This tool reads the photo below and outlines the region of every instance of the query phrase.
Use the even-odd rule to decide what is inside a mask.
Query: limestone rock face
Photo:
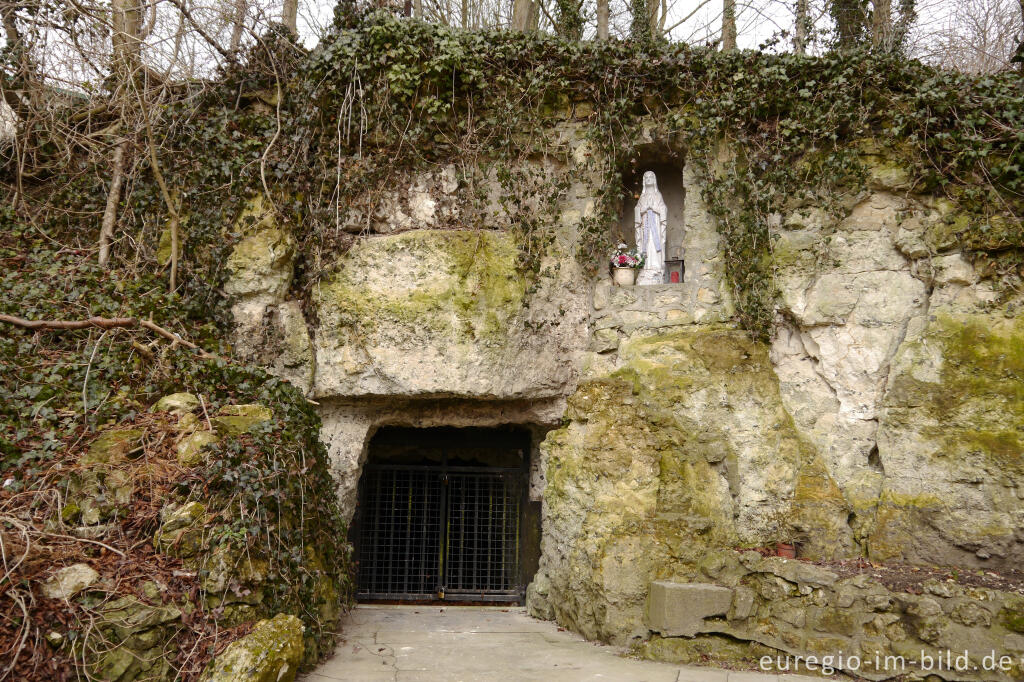
[[[234,225],[234,231],[242,236],[231,251],[227,264],[229,275],[223,290],[232,300],[232,314],[235,322],[234,341],[236,355],[245,360],[266,366],[271,373],[293,382],[308,391],[311,382],[312,362],[309,350],[309,337],[298,301],[286,301],[294,270],[295,244],[291,234],[277,225],[273,212],[266,205],[261,194],[250,200]]]
[[[213,431],[196,431],[185,436],[176,446],[176,453],[178,462],[183,466],[195,466],[199,464],[203,461],[203,448],[219,440],[218,436]]]
[[[164,396],[153,405],[152,411],[164,411],[181,416],[191,412],[200,407],[200,401],[196,396],[190,393],[181,392]]]
[[[531,590],[530,610],[537,614],[550,613],[586,636],[621,643],[646,635],[643,610],[650,580],[671,575],[699,562],[705,548],[743,544],[762,545],[786,532],[800,533],[809,550],[823,555],[844,548],[845,501],[814,450],[799,435],[783,405],[766,346],[751,341],[745,332],[724,326],[690,325],[621,342],[619,369],[588,375],[568,402],[568,426],[550,433],[541,447],[548,460],[540,575],[551,587]]]
[[[525,276],[517,269],[518,250],[508,233],[486,231],[416,231],[361,240],[338,261],[334,274],[314,292],[318,330],[315,342],[316,365],[315,396],[462,396],[484,398],[533,398],[560,395],[574,379],[574,353],[585,343],[583,294],[578,273],[568,261],[549,264],[553,274],[531,296],[527,294]]]
[[[79,563],[61,569],[56,572],[42,585],[41,590],[44,596],[51,599],[69,599],[76,594],[89,587],[99,580],[99,574],[87,564]]]
[[[292,279],[292,260],[294,253],[294,244],[292,236],[277,226],[272,209],[265,205],[262,195],[256,195],[248,204],[236,221],[234,229],[243,236],[232,250],[227,263],[231,275],[225,285],[225,294],[242,298],[260,296],[271,298],[282,298],[287,291]]]
[[[927,317],[918,319],[896,357],[881,414],[878,441],[886,473],[880,503],[868,544],[872,558],[923,563],[941,562],[971,565],[1019,565],[1024,559],[1024,546],[1018,534],[1024,519],[1024,430],[1024,322],[1004,309],[971,308],[960,302],[934,306]]]
[[[1024,427],[1022,296],[996,288],[956,247],[955,228],[963,223],[949,202],[905,195],[905,174],[895,167],[871,174],[870,190],[851,198],[839,216],[810,205],[778,218],[773,256],[781,295],[779,325],[769,347],[730,327],[731,309],[726,298],[698,318],[686,287],[617,288],[600,282],[594,292],[591,333],[577,391],[567,399],[566,427],[550,432],[540,448],[547,467],[541,570],[528,591],[528,608],[539,617],[551,617],[588,637],[620,643],[648,637],[651,627],[641,616],[653,581],[709,580],[736,590],[728,618],[753,612],[754,597],[784,599],[797,585],[811,592],[836,585],[836,574],[797,563],[762,568],[753,590],[737,581],[761,559],[755,554],[736,563],[715,558],[715,548],[797,541],[803,557],[831,559],[859,556],[924,564],[1014,566],[1024,559],[1024,544],[1015,530],[1024,522],[1021,432]],[[817,627],[806,614],[779,605],[771,618],[797,627]],[[845,631],[845,615],[816,614],[821,631]],[[980,627],[986,615],[957,611],[958,627]],[[798,651],[811,646],[810,639],[787,645]],[[775,647],[780,640],[754,639]]]
[[[967,224],[948,201],[890,193],[901,174],[888,167],[872,174],[875,191],[861,196],[845,216],[833,217],[814,207],[800,209],[780,220],[774,254],[785,317],[773,342],[771,355],[785,405],[799,431],[818,451],[852,511],[849,531],[862,552],[877,558],[926,563],[1000,566],[1019,563],[1024,551],[1012,530],[1021,523],[1018,458],[1024,450],[1019,431],[1024,422],[1019,391],[1021,373],[1015,350],[1021,344],[1021,329],[1014,323],[1021,296],[995,290],[956,248],[955,233]]]
[[[248,431],[255,427],[272,419],[274,413],[268,408],[259,404],[245,404],[241,405],[226,405],[219,410],[217,416],[210,420],[217,434],[223,437],[239,435]]]
[[[221,655],[211,662],[201,678],[202,682],[293,682],[303,655],[302,622],[294,615],[278,614],[272,619],[260,621],[249,634],[229,645]]]
[[[490,170],[445,166],[401,179],[379,204],[355,202],[339,225],[359,237],[345,254],[323,254],[324,275],[304,301],[291,300],[294,241],[255,201],[237,232],[243,235],[231,257],[227,292],[235,297],[236,351],[317,398],[344,512],[351,515],[369,438],[378,426],[475,426],[518,423],[555,427],[535,452],[531,494],[544,500],[541,570],[528,590],[530,610],[592,637],[621,643],[650,636],[643,609],[652,581],[701,578],[735,590],[729,618],[757,610],[756,599],[808,597],[800,591],[831,588],[835,577],[796,575],[794,567],[752,571],[756,557],[727,561],[712,550],[796,541],[804,558],[860,558],[1002,567],[1024,560],[1022,438],[1022,295],[994,285],[990,274],[960,251],[958,236],[969,220],[948,200],[912,194],[911,175],[872,144],[862,147],[868,183],[839,201],[796,204],[771,220],[771,264],[779,292],[777,328],[766,345],[736,327],[733,297],[716,222],[703,200],[696,163],[682,168],[684,281],[680,284],[622,288],[585,276],[571,255],[596,204],[589,144],[569,126],[557,133],[568,155],[536,162],[536,178],[572,175],[558,201],[548,203]],[[513,224],[524,215],[554,220],[556,239],[534,279],[524,275]],[[761,614],[802,629],[824,619],[833,635],[847,627],[841,617],[797,610],[790,603]],[[260,420],[232,426],[242,415],[218,415],[218,434],[240,433]],[[984,620],[984,614],[957,612],[961,621]],[[479,202],[458,190],[478,188]],[[753,571],[750,587],[736,582]]]
[[[898,215],[909,207],[903,199],[881,191],[856,204],[846,219],[836,222],[819,212],[798,211],[784,222],[776,247],[783,309],[793,323],[782,327],[773,346],[773,359],[782,384],[782,393],[798,427],[820,449],[829,470],[855,507],[869,507],[877,496],[882,474],[869,461],[875,442],[878,413],[893,356],[906,333],[908,321],[928,308],[926,285],[911,273],[911,262],[894,246]]]
[[[269,351],[267,365],[272,374],[288,381],[308,392],[312,389],[315,368],[312,343],[301,305],[298,301],[286,301],[269,308],[269,323],[268,346],[263,352]]]
[[[346,213],[342,228],[348,232],[361,233],[368,231],[385,234],[413,229],[432,228],[459,218],[465,207],[456,193],[462,181],[455,165],[448,165],[438,171],[418,174],[408,179],[408,183],[385,192],[381,197],[366,197],[364,201],[356,200]]]

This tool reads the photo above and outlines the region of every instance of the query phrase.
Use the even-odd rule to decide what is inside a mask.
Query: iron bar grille
[[[390,467],[367,470],[364,476],[359,538],[359,561],[358,584],[359,593],[366,596],[379,595],[395,598],[413,598],[433,595],[438,588],[440,571],[439,552],[441,529],[441,482],[439,473],[421,469]]]
[[[521,471],[489,468],[390,465],[367,468],[362,481],[358,537],[358,596],[365,599],[471,599],[505,601],[520,597],[520,577]]]
[[[446,593],[470,593],[474,594],[503,593],[515,591],[519,576],[519,549],[520,497],[513,476],[502,474],[451,474],[449,479],[446,541],[445,580],[444,585]]]

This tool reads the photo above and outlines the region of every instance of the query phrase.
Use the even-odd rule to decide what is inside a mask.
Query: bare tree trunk
[[[112,70],[116,79],[121,86],[125,87],[135,75],[140,62],[141,48],[140,36],[141,32],[141,18],[140,9],[136,0],[111,0],[111,20]]]
[[[659,36],[658,26],[659,28],[658,16],[660,7],[659,0],[648,0],[647,5],[649,26],[650,26],[652,39]]]
[[[794,43],[794,53],[802,55],[806,54],[809,25],[809,19],[808,0],[796,0]]]
[[[871,40],[873,49],[884,51],[890,51],[893,47],[892,34],[893,36],[892,7],[891,0],[871,0],[872,10]]]
[[[721,37],[722,47],[722,51],[733,51],[737,49],[736,7],[735,0],[723,0],[722,31]]]
[[[120,96],[122,102],[126,101],[140,66],[141,46],[141,17],[140,8],[136,0],[111,0],[111,39],[112,55],[111,70],[117,86],[116,94]],[[128,138],[124,137],[115,147],[111,159],[112,177],[100,230],[98,259],[101,266],[109,265],[110,245],[115,230],[122,193]]]
[[[235,0],[234,7],[234,14],[232,20],[232,31],[228,50],[232,53],[237,53],[240,47],[244,29],[244,23],[247,12],[247,4],[246,0]]]
[[[1021,32],[1018,45],[1011,59],[1011,63],[1017,63],[1018,71],[1024,76],[1024,31]],[[1022,24],[1024,27],[1024,0],[1020,0],[1019,2]]]
[[[100,266],[106,267],[109,262],[111,245],[117,220],[126,163],[126,151],[128,144],[127,137],[115,146],[111,162],[112,170],[111,185],[107,196],[105,209],[102,220],[99,238],[99,253],[98,260]]]
[[[417,19],[423,20],[423,0],[413,0],[413,16]]]
[[[298,0],[284,0],[282,12],[282,23],[293,35],[297,35],[297,22]]]
[[[461,28],[465,29],[469,28],[469,4],[468,0],[461,0]]]
[[[0,17],[4,29],[6,45],[13,46],[21,42],[21,38],[20,33],[17,27],[15,15],[15,4],[5,2],[0,7]]]
[[[597,38],[600,40],[607,40],[609,37],[609,0],[597,0],[596,17],[597,15]]]
[[[537,4],[537,0],[514,0],[511,24],[512,30],[525,31],[532,31],[537,29],[539,18],[539,8]]]

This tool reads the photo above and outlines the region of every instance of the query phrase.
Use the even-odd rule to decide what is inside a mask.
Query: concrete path
[[[311,673],[299,678],[305,682],[578,682],[596,680],[615,682],[794,682],[821,679],[798,676],[780,676],[671,665],[623,658],[615,648],[592,644],[554,624],[529,618],[522,607],[460,607],[378,606],[360,605],[353,610],[343,625],[343,640],[332,657]]]

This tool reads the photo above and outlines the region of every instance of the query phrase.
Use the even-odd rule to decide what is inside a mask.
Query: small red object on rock
[[[776,545],[776,554],[780,557],[792,559],[796,557],[796,549],[794,544],[777,542]]]

